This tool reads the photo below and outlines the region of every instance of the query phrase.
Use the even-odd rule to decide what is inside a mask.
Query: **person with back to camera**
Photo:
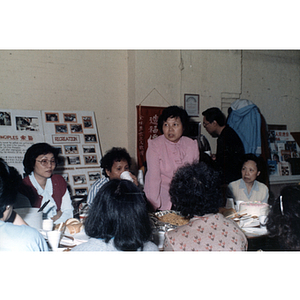
[[[259,177],[261,170],[261,164],[260,159],[254,154],[250,153],[246,154],[242,157],[242,166],[241,170],[242,178],[238,180],[232,182],[228,185],[227,198],[233,198],[234,201],[241,200],[239,201],[268,203],[269,195],[269,191],[267,186],[257,180]]]
[[[64,222],[68,219],[73,217],[73,208],[70,196],[65,179],[60,174],[53,174],[58,158],[58,152],[59,150],[46,143],[36,143],[27,149],[23,161],[24,169],[26,176],[23,180],[23,184],[20,192],[30,200],[32,207],[40,208],[46,201],[51,200],[44,209],[43,212],[44,218],[49,218],[53,219],[55,225]]]
[[[167,210],[171,209],[172,204],[170,200],[169,190],[169,186],[173,176],[177,169],[187,163],[191,163],[195,161],[199,161],[199,150],[197,141],[183,135],[188,128],[189,118],[187,113],[184,109],[177,106],[171,106],[164,109],[158,120],[158,129],[164,134],[152,140],[148,139],[148,148],[146,153],[147,169],[145,176],[145,180],[144,191],[147,199],[152,206],[154,211],[159,210]]]
[[[88,194],[87,201],[88,206],[91,207],[93,199],[94,199],[97,193],[103,185],[112,179],[120,179],[121,174],[125,171],[129,171],[131,166],[131,158],[129,154],[125,148],[114,147],[107,152],[102,158],[100,162],[100,166],[102,170],[103,177],[94,182]],[[134,183],[134,184],[138,186],[138,182],[136,176],[131,173],[129,173]]]
[[[213,138],[217,138],[217,147],[215,160],[212,162],[214,167],[217,171],[221,172],[222,176],[222,184],[224,187],[225,192],[227,185],[231,182],[240,179],[240,159],[245,153],[243,144],[241,140],[235,131],[230,127],[226,123],[226,118],[220,109],[216,107],[212,107],[202,112],[203,118],[203,125],[206,130]]]
[[[112,179],[101,187],[93,201],[92,205],[84,224],[86,234],[91,237],[88,241],[73,248],[72,251],[158,251],[158,247],[150,241],[152,233],[152,228],[145,201],[141,192],[137,186],[128,180]]]
[[[42,235],[34,228],[27,225],[20,216],[13,211],[12,208],[17,196],[18,188],[22,181],[22,177],[15,168],[8,166],[4,160],[0,157],[0,251],[47,251],[49,250],[46,242]]]
[[[275,200],[267,217],[266,227],[269,233],[269,237],[277,242],[274,250],[282,250],[290,251],[294,250],[299,251],[300,249],[300,185],[290,185],[292,186],[287,186],[282,189],[279,197]]]
[[[220,202],[222,201],[222,196],[220,188],[220,174],[204,162],[189,164],[178,169],[172,180],[170,187],[170,196],[175,209],[188,219],[189,217],[189,223],[178,227],[165,233],[164,250],[169,251],[246,251],[248,246],[247,238],[237,224],[233,221],[224,217],[219,211]]]

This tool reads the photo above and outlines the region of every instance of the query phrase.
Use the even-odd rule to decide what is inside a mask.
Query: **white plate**
[[[252,228],[260,225],[259,220],[257,219],[250,218],[245,220],[240,220],[239,226],[242,228],[246,228],[250,227]]]
[[[248,227],[244,228],[241,228],[247,236],[259,236],[266,235],[268,232],[266,228],[254,227]]]

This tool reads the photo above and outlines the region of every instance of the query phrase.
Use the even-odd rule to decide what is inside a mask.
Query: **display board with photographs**
[[[22,163],[25,152],[32,144],[40,142],[46,142],[59,149],[60,155],[60,159],[55,170],[55,173],[62,175],[68,184],[72,196],[82,196],[87,195],[90,187],[97,179],[101,178],[101,174],[100,161],[102,156],[101,151],[100,142],[95,119],[93,111],[41,111],[0,109],[0,155],[8,164],[17,168],[20,173],[24,176]]]
[[[270,130],[268,133],[268,137],[270,150],[270,154],[271,158],[268,160],[269,174],[275,176],[282,176],[299,175],[297,164],[299,163],[300,157],[300,150],[299,146],[296,142],[291,134],[288,130]]]

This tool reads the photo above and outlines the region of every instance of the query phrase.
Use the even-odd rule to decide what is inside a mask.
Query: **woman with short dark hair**
[[[95,181],[91,187],[87,199],[87,204],[91,207],[94,198],[101,187],[111,179],[120,179],[121,174],[125,171],[129,171],[131,166],[131,158],[129,154],[125,148],[118,147],[114,147],[105,153],[100,162],[100,166],[102,169],[102,173],[104,176]],[[129,174],[136,186],[138,186],[138,182],[136,176],[129,172]]]
[[[143,195],[137,186],[130,181],[126,180],[112,179],[101,187],[93,201],[92,205],[84,224],[86,234],[91,237],[88,241],[73,248],[72,251],[158,251],[157,247],[154,243],[150,242],[152,231],[151,224]]]
[[[194,140],[184,135],[186,130],[187,130],[189,119],[187,112],[183,108],[176,106],[171,106],[164,109],[158,120],[158,127],[162,134],[154,139],[148,139],[148,148],[146,153],[147,169],[145,176],[145,184],[144,189],[146,196],[154,211],[159,210],[170,210],[172,205],[169,194],[169,185],[176,170],[186,163],[191,163],[195,161],[199,162],[199,149],[197,140]]]
[[[225,218],[219,211],[220,204],[222,203],[222,196],[220,188],[220,178],[219,173],[205,163],[202,162],[186,165],[178,169],[172,180],[170,187],[170,194],[174,209],[180,212],[184,216],[189,219],[189,223],[166,232],[165,237],[164,250],[175,251],[240,251],[247,250],[247,239],[242,231],[234,221]]]
[[[23,180],[23,186],[19,191],[30,200],[32,207],[40,208],[45,202],[50,201],[43,211],[44,215],[44,218],[49,218],[53,219],[54,223],[57,224],[64,222],[68,219],[73,217],[73,209],[70,196],[65,179],[60,174],[52,174],[58,161],[58,149],[46,143],[36,143],[27,149],[23,160],[24,170],[27,176]]]
[[[249,153],[244,155],[241,159],[241,174],[242,178],[231,182],[228,186],[227,192],[226,194],[227,198],[233,198],[235,202],[238,200],[248,202],[255,202],[268,203],[269,197],[269,190],[267,186],[263,183],[258,180],[261,174],[262,167],[262,163],[261,158],[251,153]]]

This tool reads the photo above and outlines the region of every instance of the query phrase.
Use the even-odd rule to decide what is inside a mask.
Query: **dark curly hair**
[[[46,143],[37,143],[32,145],[32,146],[28,148],[24,156],[23,163],[25,174],[28,175],[34,170],[34,167],[36,162],[36,158],[40,155],[45,155],[49,153],[53,153],[56,162],[58,161],[59,149],[52,146]]]
[[[143,249],[144,243],[150,240],[152,232],[151,222],[148,213],[145,200],[140,190],[131,182],[127,180],[112,179],[101,187],[94,199],[85,222],[85,233],[91,237],[104,239],[107,244],[113,237],[115,247],[119,250],[126,251],[124,250],[134,251],[140,248]]]
[[[1,158],[0,159],[0,218],[2,218],[7,205],[12,205],[15,203],[17,195],[18,189],[22,181],[22,178],[18,171],[13,167],[8,166],[6,162]]]
[[[217,213],[222,202],[222,196],[220,188],[221,183],[219,173],[204,162],[188,164],[178,169],[171,182],[169,192],[171,199],[175,209],[181,212],[181,214],[187,217],[200,216],[210,213]]]
[[[273,238],[277,238],[279,244],[283,250],[300,250],[300,185],[285,186],[281,191],[281,195],[276,199],[268,215],[268,219],[266,225],[269,232],[269,236]]]
[[[169,117],[172,118],[180,117],[178,118],[180,118],[184,131],[183,129],[183,134],[186,134],[188,130],[189,122],[189,117],[186,111],[182,107],[174,106],[169,106],[163,110],[161,115],[159,116],[158,123],[158,127],[159,131],[163,134],[163,123],[166,122]]]
[[[102,174],[106,177],[108,177],[106,170],[111,171],[114,162],[119,162],[123,160],[126,160],[130,169],[131,165],[131,158],[129,154],[125,148],[115,147],[113,147],[113,148],[106,152],[106,153],[102,158],[100,162],[102,170]]]

